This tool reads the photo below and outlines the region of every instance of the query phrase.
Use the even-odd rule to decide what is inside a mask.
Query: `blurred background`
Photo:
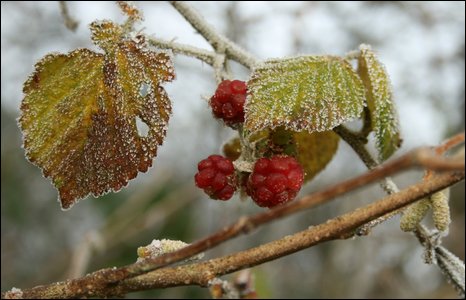
[[[26,160],[17,123],[23,83],[32,71],[35,62],[51,51],[66,52],[82,46],[97,50],[90,42],[87,24],[97,19],[125,20],[114,2],[68,2],[70,13],[80,24],[75,34],[65,28],[57,2],[1,2],[1,288],[4,292],[12,287],[25,288],[78,276],[105,267],[125,265],[136,261],[136,248],[148,244],[154,239],[179,239],[189,243],[235,221],[238,217],[262,211],[249,200],[242,202],[237,196],[228,202],[214,201],[195,188],[193,179],[197,162],[213,153],[220,153],[221,145],[233,135],[233,131],[212,118],[204,97],[209,97],[216,88],[212,68],[194,59],[181,56],[175,58],[177,80],[165,86],[173,102],[173,112],[166,140],[149,172],[141,174],[119,193],[111,193],[98,199],[84,199],[68,211],[61,211],[56,191],[40,170]],[[248,2],[227,2],[192,2],[211,25],[262,59],[300,54],[325,54],[342,55],[364,43],[371,44],[385,64],[392,80],[404,143],[397,156],[417,146],[437,144],[445,138],[464,129],[465,83],[465,2]],[[259,297],[290,298],[448,298],[458,296],[436,266],[424,265],[422,257],[422,249],[413,235],[399,231],[399,218],[397,217],[375,229],[370,236],[326,243],[252,269]],[[255,246],[304,229],[384,196],[379,186],[375,185],[337,199],[328,204],[273,223],[245,236],[233,240],[206,253],[207,259]],[[145,15],[144,32],[157,37],[212,49],[167,2],[136,2]],[[347,145],[340,141],[338,154],[322,173],[304,187],[301,196],[365,171],[365,167]],[[447,248],[464,260],[465,230],[463,182],[453,188],[451,199],[452,222],[449,234],[442,242]],[[198,287],[179,287],[128,294],[128,298],[180,297],[209,298],[208,290]],[[423,173],[412,171],[394,178],[402,189],[419,180]],[[246,80],[249,75],[246,69],[233,63],[233,71],[238,79]]]

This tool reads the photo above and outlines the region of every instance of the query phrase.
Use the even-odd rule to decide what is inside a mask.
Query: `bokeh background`
[[[232,131],[213,119],[204,98],[213,94],[215,83],[211,67],[194,59],[181,56],[175,58],[177,80],[165,86],[173,102],[173,114],[165,143],[161,148],[152,168],[131,182],[124,190],[95,199],[82,200],[69,211],[63,212],[57,202],[57,192],[39,170],[25,159],[16,120],[22,95],[22,85],[38,59],[51,51],[66,52],[82,46],[97,50],[90,42],[87,24],[96,19],[124,20],[118,8],[113,2],[69,2],[70,13],[80,24],[75,34],[65,28],[57,2],[1,2],[1,289],[24,288],[78,276],[102,267],[119,266],[136,261],[136,247],[148,244],[154,239],[169,238],[192,242],[232,222],[240,216],[262,211],[249,200],[242,202],[238,196],[227,202],[213,201],[194,187],[193,177],[198,161],[213,153],[219,153],[222,144],[233,135]],[[460,2],[247,2],[196,2],[191,4],[217,29],[262,59],[300,54],[327,54],[342,55],[364,43],[371,44],[385,64],[392,79],[404,142],[397,156],[416,146],[436,144],[449,135],[464,130],[465,42],[465,2]],[[375,229],[370,236],[350,240],[330,242],[254,268],[257,289],[260,297],[321,298],[359,297],[368,298],[449,298],[457,295],[436,267],[423,264],[421,247],[412,235],[401,232],[398,227],[398,217]],[[207,258],[230,253],[276,239],[319,223],[383,196],[379,187],[375,185],[339,198],[328,204],[273,223],[249,235],[235,239],[207,253]],[[145,15],[144,32],[157,37],[212,49],[167,2],[139,2],[139,6]],[[340,142],[338,153],[330,165],[302,190],[302,195],[363,172],[365,168],[348,146]],[[464,261],[464,181],[453,188],[451,200],[452,222],[449,235],[442,242]],[[127,298],[180,297],[209,297],[208,290],[198,287],[180,287],[129,294]],[[394,178],[402,188],[419,180],[423,173],[411,171]],[[236,77],[245,80],[250,76],[245,68],[232,63]]]

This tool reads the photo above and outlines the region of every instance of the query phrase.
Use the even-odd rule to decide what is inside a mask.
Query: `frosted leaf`
[[[348,62],[339,57],[329,56],[303,56],[299,57],[267,61],[255,69],[248,84],[248,95],[245,107],[245,127],[252,131],[257,131],[267,128],[271,129],[281,126],[294,131],[301,131],[306,130],[310,132],[330,130],[344,122],[360,116],[365,102],[364,97],[364,88],[361,81]]]
[[[401,141],[397,113],[392,97],[392,90],[390,80],[384,66],[377,58],[370,46],[364,44],[360,46],[360,55],[358,61],[358,72],[363,82],[366,89],[366,97],[370,113],[372,129],[375,131],[376,140],[376,144],[379,154],[379,159],[383,161],[390,157],[401,145]]]
[[[111,21],[107,20],[100,21],[95,21],[90,24],[91,36],[92,41],[98,46],[104,50],[104,51],[109,52],[115,49],[122,38],[124,32],[122,27],[115,23]]]
[[[158,53],[139,47],[134,41],[122,39],[116,40],[114,35],[119,33],[118,25],[105,21],[103,26],[91,26],[94,41],[105,50],[105,54],[96,53],[86,49],[79,49],[66,54],[49,54],[37,63],[34,71],[24,85],[23,91],[25,96],[21,104],[21,114],[19,122],[23,135],[24,146],[28,159],[42,169],[45,176],[50,178],[59,192],[59,196],[63,209],[70,208],[75,202],[91,193],[96,197],[112,190],[117,191],[138,175],[138,171],[145,172],[150,167],[157,152],[157,147],[163,143],[171,110],[171,103],[161,84],[174,78],[174,72],[170,57],[165,53]],[[137,117],[148,126],[147,136],[139,136],[136,124]],[[150,89],[144,97],[140,93],[140,88],[143,83],[150,84]]]
[[[139,247],[137,250],[138,257],[137,261],[139,262],[144,260],[144,259],[157,257],[167,253],[173,252],[183,248],[189,245],[189,244],[179,240],[172,240],[166,239],[158,240],[154,239],[149,245],[143,247]],[[202,252],[191,257],[184,261],[190,261],[202,259],[205,254]]]
[[[300,164],[302,165],[305,172],[305,181],[309,181],[325,168],[332,159],[338,149],[339,137],[337,134],[332,131],[318,132],[310,133],[303,131],[305,132],[294,133],[294,139],[296,143],[297,152],[297,158]]]
[[[140,10],[138,10],[133,1],[117,1],[118,6],[119,6],[123,13],[127,15],[130,18],[136,21],[138,20],[142,20],[143,18],[143,16]]]

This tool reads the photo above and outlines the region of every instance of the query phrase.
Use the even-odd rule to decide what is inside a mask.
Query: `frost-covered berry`
[[[210,100],[210,104],[215,117],[221,119],[229,126],[239,123],[244,122],[244,105],[246,98],[247,87],[245,82],[238,80],[224,80],[219,85],[215,93]]]
[[[200,188],[213,199],[220,200],[229,200],[233,195],[237,186],[237,180],[232,162],[228,159],[219,155],[212,155],[198,163],[198,173],[195,174],[195,185]]]
[[[272,207],[283,204],[294,199],[301,187],[304,179],[304,170],[294,157],[286,156],[275,156],[270,158],[261,158],[255,163],[253,171],[249,177],[247,185],[247,193],[254,201],[258,205],[262,207]]]

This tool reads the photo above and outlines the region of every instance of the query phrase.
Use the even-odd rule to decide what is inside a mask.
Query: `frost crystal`
[[[21,289],[13,287],[11,290],[6,292],[4,296],[5,299],[22,299],[23,297],[23,293]]]
[[[144,259],[157,257],[167,253],[173,252],[183,248],[190,245],[186,243],[178,240],[172,240],[166,239],[158,240],[154,239],[150,244],[144,247],[139,247],[137,251],[138,257],[137,262],[143,261]],[[190,261],[202,259],[205,253],[199,253],[189,258],[184,261]]]
[[[360,45],[360,55],[358,61],[358,72],[363,82],[366,89],[366,96],[370,113],[372,128],[375,132],[380,161],[383,161],[390,157],[400,146],[402,141],[400,136],[397,113],[392,98],[392,90],[390,80],[383,64],[379,61],[369,45]]]
[[[287,59],[267,61],[255,69],[248,84],[248,95],[245,108],[245,126],[252,131],[258,131],[265,128],[274,128],[281,126],[294,131],[306,130],[310,132],[330,130],[344,122],[360,116],[364,105],[364,89],[363,84],[348,62],[338,57],[328,56],[301,56]]]
[[[92,40],[104,50],[106,54],[101,54],[85,49],[79,49],[66,54],[49,54],[36,64],[34,72],[24,84],[24,98],[21,105],[22,114],[19,121],[23,134],[24,146],[28,159],[42,169],[45,176],[51,178],[55,186],[59,191],[59,198],[64,209],[70,208],[76,201],[89,195],[99,196],[112,190],[117,192],[140,172],[145,172],[152,164],[152,159],[156,156],[158,146],[163,143],[171,110],[171,103],[161,83],[175,79],[170,55],[154,52],[130,39],[123,39],[121,26],[109,21],[91,23]],[[138,132],[137,120],[146,128],[148,132]]]

